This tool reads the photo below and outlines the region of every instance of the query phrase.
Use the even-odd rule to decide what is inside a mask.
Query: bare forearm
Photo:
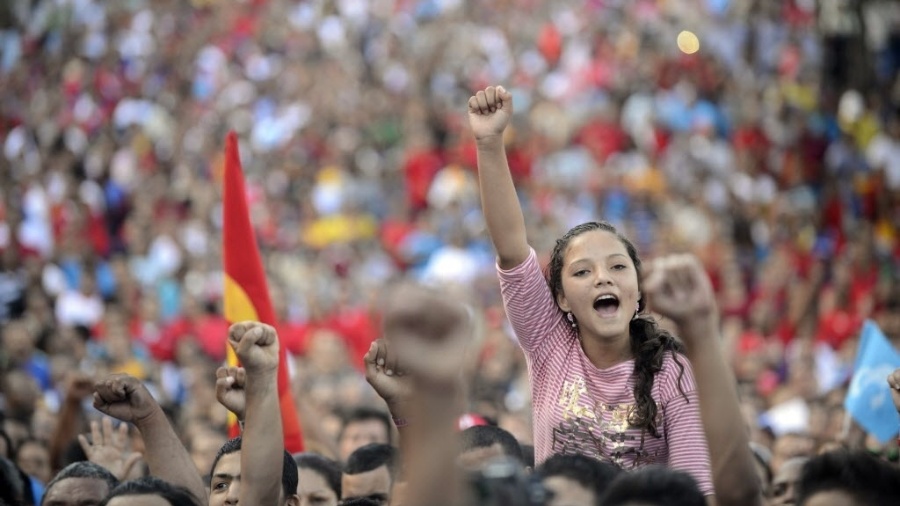
[[[50,461],[53,468],[54,473],[58,471],[62,468],[62,457],[65,452],[68,445],[75,440],[81,429],[84,425],[84,419],[83,412],[80,400],[67,397],[64,402],[60,411],[58,422],[49,444]]]
[[[161,408],[158,408],[151,417],[136,423],[145,443],[144,457],[149,467],[151,475],[158,477],[173,484],[185,487],[203,503],[207,501],[206,488],[202,478],[193,461],[169,422]]]
[[[735,379],[724,357],[724,353],[718,338],[718,324],[714,318],[691,325],[681,325],[681,334],[687,343],[704,343],[703,346],[687,346],[687,354],[694,371],[700,403],[701,415],[709,447],[717,504],[724,506],[756,506],[762,504],[760,484],[745,477],[755,475],[755,466],[738,398]],[[717,338],[710,339],[711,334]]]
[[[248,372],[246,387],[246,414],[241,455],[241,470],[246,486],[241,488],[240,499],[241,504],[277,504],[281,486],[284,447],[282,422],[278,394],[276,372],[253,375]]]
[[[481,192],[482,207],[488,230],[499,257],[500,267],[506,269],[520,265],[527,257],[529,252],[524,219],[509,168],[502,136],[480,139],[478,143],[478,169]]]
[[[406,438],[400,443],[406,447],[404,455],[408,460],[408,499],[404,504],[427,504],[445,506],[458,506],[464,503],[461,477],[453,457],[457,454],[456,422],[461,411],[456,394],[444,392],[440,395],[428,394],[418,395],[411,415],[414,419],[408,427],[402,430],[401,436]]]

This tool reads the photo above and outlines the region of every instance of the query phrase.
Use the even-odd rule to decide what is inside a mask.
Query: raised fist
[[[434,384],[443,384],[454,382],[458,379],[465,360],[466,350],[473,331],[469,314],[461,303],[448,299],[446,295],[424,287],[410,284],[404,284],[390,290],[383,318],[384,335],[390,350],[390,363],[396,362],[393,372],[398,369],[408,372],[423,382]]]
[[[245,416],[246,400],[245,386],[246,376],[245,370],[241,367],[219,367],[216,372],[216,396],[218,401],[226,408],[237,416],[238,420],[243,421]]]
[[[512,95],[501,86],[494,87],[492,86],[478,92],[468,100],[468,115],[470,126],[476,139],[481,140],[502,135],[509,122],[513,112]]]
[[[279,362],[278,349],[279,345],[276,330],[268,325],[256,322],[235,323],[229,328],[228,341],[236,353],[247,373],[254,374],[270,372],[277,372]]]
[[[413,393],[412,377],[399,369],[396,350],[392,353],[389,348],[389,343],[382,338],[372,343],[364,358],[366,379],[380,397],[391,407],[404,404],[409,401]]]
[[[137,378],[124,374],[113,374],[95,384],[94,388],[93,403],[94,407],[105,414],[122,421],[138,425],[162,410],[146,388]]]
[[[699,260],[694,255],[682,254],[664,257],[654,261],[646,268],[643,286],[643,295],[648,298],[650,308],[662,316],[667,317],[680,326],[688,325],[709,318],[717,318],[717,308],[711,283]]]

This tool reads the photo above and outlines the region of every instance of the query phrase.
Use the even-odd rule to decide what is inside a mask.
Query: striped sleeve
[[[660,386],[661,399],[665,399],[662,409],[664,418],[665,434],[669,451],[669,465],[673,468],[686,472],[695,479],[704,495],[714,495],[709,454],[699,408],[699,400],[691,366],[686,357],[678,356],[678,360],[684,367],[684,374],[680,379],[681,389],[685,395],[678,389],[680,370],[673,358],[667,358],[666,375],[660,375],[664,380]]]
[[[528,258],[519,265],[509,270],[504,270],[497,267],[502,297],[507,316],[515,332],[520,345],[527,354],[533,356],[538,354],[542,344],[562,323],[562,314],[552,297],[550,289],[541,271],[535,251],[531,249]]]

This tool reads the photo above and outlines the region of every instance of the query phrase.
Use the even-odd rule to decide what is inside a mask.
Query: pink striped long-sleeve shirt
[[[678,356],[683,372],[672,355],[665,357],[661,371],[655,377],[652,394],[658,406],[658,438],[628,424],[628,414],[634,403],[633,388],[635,383],[633,359],[605,369],[597,369],[583,352],[576,333],[556,304],[541,271],[533,249],[526,261],[510,270],[498,269],[501,291],[509,320],[526,355],[533,397],[535,456],[538,463],[557,453],[580,453],[613,463],[627,470],[654,464],[667,465],[689,473],[698,483],[704,494],[713,495],[709,456],[700,416],[698,399],[691,365],[685,357]]]

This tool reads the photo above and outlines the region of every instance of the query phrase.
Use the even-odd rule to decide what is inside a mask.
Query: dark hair
[[[50,491],[58,482],[71,478],[80,478],[93,479],[105,481],[110,491],[114,489],[119,484],[119,480],[109,471],[104,467],[88,461],[72,463],[60,471],[47,485],[45,489],[44,498],[48,495]]]
[[[389,445],[376,443],[372,443],[361,447],[356,450],[349,456],[344,468],[344,473],[351,475],[359,474],[377,469],[382,466],[387,466],[389,472],[392,479],[394,478],[397,461],[397,452],[395,448]]]
[[[873,506],[884,506],[900,504],[900,470],[889,464],[863,451],[839,450],[825,453],[812,458],[804,465],[796,490],[797,504],[802,505],[815,494],[828,491],[842,491],[861,503]]]
[[[535,468],[535,449],[533,445],[519,444],[522,452],[523,463],[526,467],[531,468]]]
[[[358,406],[345,413],[342,417],[342,423],[338,437],[338,441],[342,438],[346,429],[351,423],[362,422],[370,420],[375,420],[381,423],[384,427],[388,439],[388,443],[392,443],[392,429],[393,425],[389,415],[383,411],[375,408],[364,406]]]
[[[299,479],[297,466],[290,454],[286,451],[283,451],[282,486],[285,498],[296,494]],[[211,476],[215,474],[215,470],[221,457],[240,451],[242,446],[242,437],[239,436],[229,440],[220,448],[215,457],[209,474]]]
[[[536,472],[542,479],[558,476],[572,480],[595,493],[595,502],[598,506],[600,498],[607,488],[622,471],[618,466],[583,455],[567,455],[557,454],[552,456],[539,466]]]
[[[0,427],[0,437],[5,443],[7,450],[7,455],[0,455],[0,457],[8,458],[12,458],[15,452],[15,449],[11,440],[8,434]]]
[[[655,374],[661,371],[666,353],[671,353],[680,371],[678,379],[678,391],[688,399],[681,386],[681,381],[685,368],[678,358],[678,354],[683,353],[683,345],[668,332],[659,328],[652,317],[642,314],[647,304],[642,296],[638,302],[637,316],[630,321],[631,350],[634,360],[634,373],[636,381],[633,391],[635,402],[634,410],[629,414],[629,422],[633,425],[649,432],[656,437],[660,437],[657,425],[658,406],[652,396],[652,390]],[[595,231],[603,231],[613,234],[624,246],[635,267],[639,292],[642,286],[642,265],[635,246],[610,223],[601,221],[583,223],[572,228],[561,238],[556,241],[547,270],[546,277],[555,302],[562,293],[562,271],[565,253],[572,239],[586,232]]]
[[[152,476],[148,476],[122,483],[113,489],[100,506],[106,506],[112,498],[123,496],[152,495],[160,497],[164,499],[172,506],[199,506],[199,501],[184,487],[177,486]]]
[[[689,475],[684,472],[660,466],[655,465],[646,467],[634,472],[622,473],[611,483],[599,502],[605,506],[617,506],[635,502],[647,503],[656,506],[706,506],[706,501],[695,480]]]
[[[0,504],[5,503],[13,505],[22,504],[25,497],[25,485],[22,474],[20,470],[13,461],[4,457],[0,457]]]
[[[371,498],[367,497],[354,497],[356,498],[351,498],[339,502],[339,506],[381,506],[382,503]]]
[[[520,445],[513,435],[500,427],[488,425],[480,425],[471,427],[462,431],[459,436],[461,445],[460,452],[483,448],[488,448],[496,444],[501,446],[504,455],[511,457],[520,463],[524,463],[523,453]]]
[[[341,481],[342,473],[340,465],[335,461],[315,453],[302,453],[293,456],[294,461],[299,469],[308,469],[313,471],[323,477],[328,485],[335,493],[337,497],[341,497]]]

